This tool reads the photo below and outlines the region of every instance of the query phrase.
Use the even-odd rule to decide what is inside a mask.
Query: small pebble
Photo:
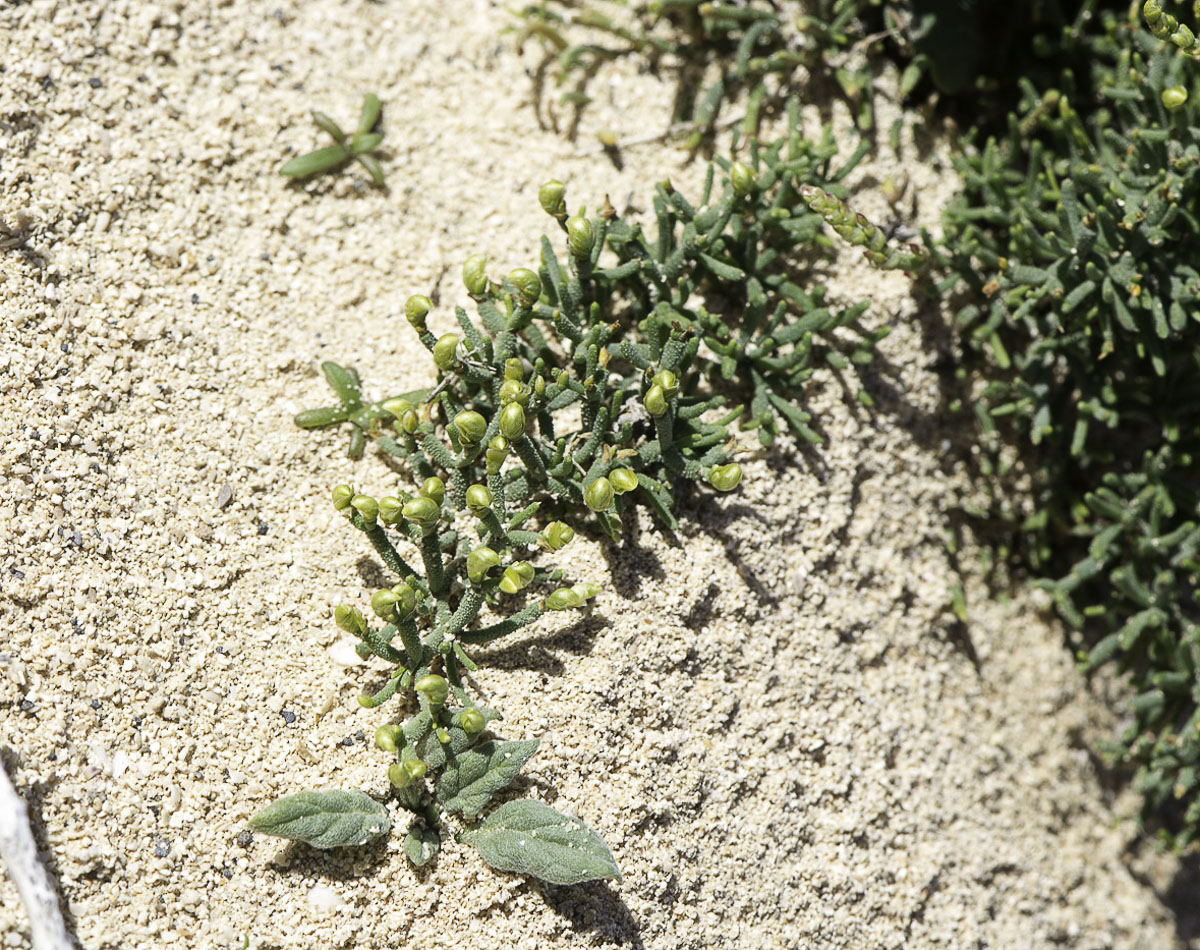
[[[159,839],[154,846],[154,852],[157,857],[166,857],[169,853],[171,849],[171,842],[164,839]]]
[[[293,724],[296,720],[296,715],[293,711],[287,710],[281,710],[281,715],[288,725]]]
[[[98,89],[102,87],[103,84],[101,79],[97,77],[93,77],[88,80],[89,85],[94,89]]]
[[[242,830],[236,836],[235,841],[238,846],[245,849],[250,847],[254,839],[253,833],[248,830]]]
[[[234,493],[232,487],[229,483],[225,483],[220,489],[217,501],[218,508],[224,509],[232,502]]]

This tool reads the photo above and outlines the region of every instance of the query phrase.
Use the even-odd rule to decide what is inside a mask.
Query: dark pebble
[[[253,842],[253,833],[248,830],[242,830],[237,835],[235,839],[237,845],[242,848],[248,848]]]
[[[291,724],[295,722],[297,717],[295,713],[289,710],[282,710],[281,715],[287,724]]]
[[[90,704],[92,709],[97,710],[101,709],[101,703],[98,699],[93,699]]]
[[[154,852],[157,857],[166,857],[169,853],[171,849],[171,842],[164,839],[159,839],[154,846]]]
[[[264,523],[257,524],[257,532],[259,536],[265,536],[268,532],[268,525]]]
[[[28,713],[33,711],[35,707],[34,701],[25,699],[20,702],[21,710]]]
[[[340,744],[345,747],[349,747],[353,745],[354,741],[353,737],[347,736],[340,740]]]
[[[196,292],[191,295],[191,303],[194,305],[199,304],[200,298]]]
[[[223,867],[221,873],[227,880],[232,879],[233,875],[232,869],[228,867]]]
[[[101,79],[97,77],[93,77],[88,80],[89,85],[94,89],[98,89],[102,87],[103,84]]]
[[[233,488],[229,483],[225,483],[220,489],[217,501],[218,508],[225,509],[233,500]]]
[[[365,741],[366,736],[364,730],[359,730],[355,732],[355,736],[359,742]]]

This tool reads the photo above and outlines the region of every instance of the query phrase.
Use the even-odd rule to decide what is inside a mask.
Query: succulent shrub
[[[1200,479],[1200,218],[1200,129],[1195,108],[1196,66],[1126,13],[1107,13],[1091,37],[1091,74],[1045,90],[1026,83],[1021,110],[1010,117],[1008,133],[957,159],[965,190],[946,215],[947,235],[937,255],[950,274],[942,289],[968,295],[956,318],[971,365],[982,381],[970,402],[985,446],[997,448],[1004,436],[1030,448],[1034,508],[1014,522],[1019,548],[1071,628],[1081,632],[1081,659],[1087,670],[1113,660],[1126,670],[1135,691],[1125,727],[1110,749],[1117,759],[1137,766],[1136,784],[1145,794],[1145,810],[1179,846],[1200,837]],[[1000,485],[1005,471],[998,452],[983,453],[984,474]],[[992,515],[1018,517],[998,496]],[[1077,93],[1079,87],[1098,90],[1094,97]]]
[[[436,374],[432,387],[377,402],[364,399],[358,374],[331,362],[323,367],[338,404],[297,415],[301,427],[350,426],[350,454],[360,456],[368,440],[399,462],[409,489],[378,497],[338,485],[332,500],[394,574],[396,583],[370,597],[378,625],[351,604],[336,608],[335,622],[360,639],[360,652],[393,665],[384,686],[360,700],[372,708],[398,696],[411,713],[403,723],[381,727],[375,742],[394,757],[388,771],[400,804],[415,813],[404,850],[419,865],[436,853],[444,811],[475,821],[533,753],[537,741],[499,742],[487,733],[499,714],[474,702],[463,679],[479,647],[524,628],[548,611],[580,608],[601,589],[590,583],[565,584],[537,555],[558,550],[589,522],[617,541],[630,508],[645,504],[669,530],[677,526],[673,509],[680,492],[696,481],[729,492],[741,481],[732,426],[738,420],[768,445],[784,428],[811,442],[820,440],[801,404],[804,383],[821,364],[841,368],[868,360],[880,335],[857,324],[866,304],[836,309],[805,276],[831,243],[801,194],[811,184],[844,195],[840,182],[863,156],[865,145],[840,164],[828,129],[816,143],[802,137],[794,108],[788,134],[768,146],[752,145],[744,162],[713,162],[698,202],[690,202],[666,181],[654,190],[654,228],[625,220],[606,201],[597,213],[569,209],[563,183],[546,182],[537,199],[558,227],[557,240],[542,238],[539,266],[493,275],[480,255],[466,260],[461,273],[475,312],[454,308],[457,331],[438,335],[428,327],[434,303],[419,294],[406,301],[406,319],[431,356]],[[618,874],[611,856],[595,834],[536,803],[507,803],[459,836],[479,847],[490,864],[564,883]],[[303,793],[280,800],[254,819],[254,827],[324,846],[353,843],[388,831],[387,811],[359,792]],[[512,843],[532,835],[548,843],[523,865]]]

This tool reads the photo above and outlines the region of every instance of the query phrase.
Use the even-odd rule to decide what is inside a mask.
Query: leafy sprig
[[[381,112],[381,102],[373,92],[364,96],[358,124],[353,134],[347,135],[335,121],[323,112],[313,110],[311,114],[314,124],[334,140],[334,144],[304,154],[291,159],[280,168],[280,174],[293,178],[305,178],[339,169],[353,160],[359,163],[370,175],[375,184],[382,187],[386,182],[382,166],[375,153],[383,141],[383,133],[377,130]]]

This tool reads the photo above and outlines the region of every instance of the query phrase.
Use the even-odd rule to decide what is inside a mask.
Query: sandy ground
[[[385,792],[384,758],[366,741],[391,710],[361,711],[353,697],[379,671],[339,666],[331,604],[361,598],[374,570],[366,549],[330,511],[328,487],[344,479],[384,495],[396,478],[378,459],[348,462],[343,439],[297,432],[290,415],[328,398],[315,367],[326,357],[355,361],[378,396],[425,383],[430,367],[398,313],[407,294],[441,290],[440,320],[461,296],[456,268],[470,252],[486,251],[499,271],[532,262],[546,221],[533,196],[544,178],[566,179],[573,203],[638,203],[664,175],[686,185],[701,171],[659,145],[628,150],[623,171],[538,127],[528,106],[530,65],[499,35],[505,9],[479,0],[446,2],[42,2],[0,8],[0,474],[0,754],[36,817],[37,831],[81,947],[651,947],[1171,947],[1182,939],[1167,902],[1177,866],[1138,838],[1133,797],[1105,790],[1087,747],[1115,725],[1107,704],[1077,677],[1057,631],[1029,602],[990,606],[978,589],[965,632],[947,617],[941,510],[951,500],[933,318],[916,319],[903,277],[879,277],[847,256],[831,283],[844,298],[873,297],[873,318],[896,326],[869,380],[878,409],[857,409],[834,376],[817,379],[811,395],[829,443],[816,452],[747,453],[745,490],[719,504],[697,495],[675,546],[644,521],[638,544],[622,552],[582,540],[563,553],[578,576],[610,585],[593,610],[574,622],[555,615],[490,654],[478,681],[511,738],[543,737],[526,790],[582,817],[606,837],[626,875],[623,883],[555,890],[489,871],[468,848],[449,845],[427,873],[409,868],[394,842],[359,853],[322,854],[245,834],[245,818],[281,793],[333,785]],[[320,143],[305,114],[315,106],[349,122],[368,89],[384,100],[390,189],[373,190],[357,169],[301,189],[274,174],[286,150]],[[635,137],[663,124],[671,84],[617,69],[603,78],[583,126]],[[929,224],[952,180],[909,147],[904,161]],[[26,925],[10,884],[0,881],[2,946],[27,947]],[[884,155],[872,175],[898,171]]]

